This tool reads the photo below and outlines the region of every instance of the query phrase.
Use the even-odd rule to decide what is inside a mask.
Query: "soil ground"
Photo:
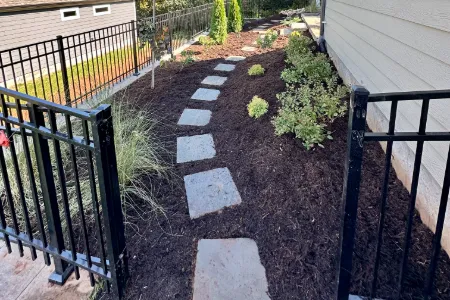
[[[166,210],[166,216],[159,215],[138,224],[139,232],[133,227],[127,227],[127,242],[130,255],[130,271],[132,275],[126,299],[192,299],[193,278],[197,243],[198,239],[250,238],[256,241],[269,283],[270,298],[274,300],[301,299],[331,299],[335,288],[340,212],[347,131],[347,117],[335,121],[329,128],[333,132],[334,140],[326,142],[323,148],[306,151],[300,141],[289,135],[276,137],[270,120],[278,112],[276,94],[286,89],[279,75],[285,66],[283,48],[287,39],[279,39],[274,49],[247,53],[240,50],[244,45],[250,45],[259,35],[245,31],[239,35],[231,34],[225,46],[215,46],[206,53],[200,44],[191,47],[199,61],[183,67],[178,62],[156,70],[156,89],[150,89],[150,76],[143,77],[128,89],[129,98],[143,109],[148,109],[161,120],[160,134],[172,154],[166,158],[175,163],[176,137],[212,133],[218,155],[214,159],[174,165],[175,178],[171,184],[153,179],[149,183],[158,188],[157,197]],[[353,274],[352,294],[367,295],[370,289],[382,181],[384,169],[384,153],[378,143],[366,144],[365,149]],[[221,167],[229,167],[242,198],[241,205],[193,220],[189,216],[182,178],[186,175]],[[389,188],[389,202],[379,278],[379,297],[390,300],[395,293],[401,256],[409,193],[392,173]],[[432,234],[420,221],[416,214],[409,270],[403,299],[419,299],[430,256]],[[208,75],[224,75],[212,69],[230,55],[243,55],[249,58],[238,64],[221,90],[218,101],[207,103],[189,99],[200,86],[200,82]],[[204,127],[175,126],[184,108],[210,109],[213,113],[211,123]],[[435,299],[450,299],[450,261],[443,251],[439,266]],[[255,94],[269,101],[270,111],[259,120],[250,119],[245,107]],[[262,64],[267,71],[263,77],[249,77],[246,70],[254,64]]]

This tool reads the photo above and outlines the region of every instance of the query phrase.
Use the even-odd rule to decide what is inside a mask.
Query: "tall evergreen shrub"
[[[234,32],[238,33],[238,32],[242,31],[242,20],[241,9],[239,5],[238,0],[231,0],[230,7],[229,6],[228,25],[228,31],[230,32]]]
[[[226,41],[228,33],[227,32],[227,22],[225,6],[224,0],[214,0],[213,8],[212,12],[211,23],[210,37],[215,40],[218,44],[222,44]]]

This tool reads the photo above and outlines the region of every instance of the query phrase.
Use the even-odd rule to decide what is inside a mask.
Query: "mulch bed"
[[[126,299],[192,299],[192,293],[197,241],[201,239],[250,238],[256,241],[269,283],[270,299],[332,299],[335,287],[340,213],[347,131],[346,117],[335,121],[330,127],[335,140],[326,142],[323,148],[306,151],[300,141],[290,136],[276,137],[270,120],[276,114],[278,103],[275,95],[286,87],[279,77],[285,65],[282,48],[286,43],[286,39],[280,39],[274,49],[247,53],[240,50],[244,45],[249,45],[258,38],[256,33],[245,32],[240,35],[230,35],[227,45],[214,47],[205,53],[202,46],[195,45],[190,48],[200,61],[185,67],[175,63],[156,71],[156,90],[150,90],[150,76],[145,76],[128,89],[129,96],[137,105],[150,110],[161,119],[160,134],[173,154],[166,159],[175,162],[176,137],[209,133],[213,135],[218,156],[213,159],[174,166],[175,177],[171,183],[154,180],[150,183],[157,188],[159,201],[166,209],[166,216],[159,215],[138,224],[139,232],[129,226],[127,232],[131,278]],[[366,145],[357,230],[358,234],[354,258],[353,293],[367,296],[370,289],[381,188],[384,169],[384,153],[378,143]],[[193,220],[189,218],[182,176],[221,167],[229,167],[242,198],[242,205]],[[393,173],[390,182],[388,212],[379,278],[379,296],[389,300],[395,294],[409,194]],[[408,276],[403,299],[419,299],[429,260],[432,235],[416,215]],[[219,100],[211,103],[191,101],[190,97],[201,86],[200,82],[208,75],[224,75],[212,69],[228,55],[245,55],[247,60],[240,62],[223,87]],[[211,124],[200,128],[175,126],[184,108],[210,109],[213,113]],[[435,299],[450,299],[450,261],[444,252],[438,270],[437,289],[440,293]],[[247,113],[246,106],[255,94],[270,102],[269,112],[259,120],[252,120]],[[262,64],[267,71],[263,77],[253,78],[247,75],[247,69],[254,64]]]

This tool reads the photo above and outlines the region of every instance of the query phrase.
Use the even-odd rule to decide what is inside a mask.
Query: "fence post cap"
[[[351,87],[352,93],[353,93],[361,95],[369,95],[370,93],[365,87],[357,85],[352,85]]]

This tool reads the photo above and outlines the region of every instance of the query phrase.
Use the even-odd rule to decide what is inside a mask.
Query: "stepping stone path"
[[[230,171],[226,167],[185,176],[184,178],[188,204],[189,208],[189,212],[191,219],[197,218],[209,213],[219,211],[226,207],[237,205],[241,203],[241,197],[233,180]]]
[[[178,122],[178,125],[200,126],[204,126],[208,124],[210,121],[212,113],[208,110],[190,109],[185,109],[182,114]]]
[[[240,50],[247,52],[253,52],[257,50],[257,48],[249,46],[245,46]]]
[[[268,285],[265,272],[265,268],[261,264],[257,246],[253,240],[244,238],[234,239],[200,240],[198,246],[197,260],[195,272],[193,300],[270,300],[268,293]]]
[[[235,69],[235,65],[233,64],[218,64],[215,68],[214,70],[217,71],[221,71],[230,72],[234,70]]]
[[[216,154],[213,138],[211,134],[204,134],[206,135],[201,135],[182,137],[177,137],[177,163],[181,163],[188,162],[213,158]]]
[[[219,95],[220,95],[220,91],[219,90],[211,89],[199,88],[194,94],[194,95],[190,98],[194,100],[209,101],[213,101],[217,100]]]
[[[227,61],[237,62],[245,60],[245,57],[241,56],[230,56],[225,59]]]
[[[227,77],[215,76],[207,76],[202,82],[202,84],[209,85],[220,86],[224,84],[227,79]]]
[[[195,271],[193,300],[270,300],[268,293],[268,285],[264,268],[261,263],[256,242],[250,239],[239,238],[237,239],[223,239],[211,240],[203,239],[198,242],[198,250]],[[239,192],[228,168],[224,167],[184,176],[185,187],[190,218],[195,219],[210,213],[219,212],[225,208],[241,204],[242,200]],[[213,137],[210,133],[201,135],[177,137],[177,163],[183,163],[215,158],[216,152]],[[206,126],[210,121],[212,113],[208,110],[185,108],[177,125]],[[217,89],[199,88],[190,99],[208,102],[217,101],[221,91]],[[228,77],[216,76],[208,76],[200,84],[222,86]],[[215,67],[215,71],[231,72],[235,69],[235,65],[221,63]],[[244,56],[230,56],[224,60],[230,62],[238,62],[244,60]],[[244,51],[256,51],[255,47],[244,47]]]

